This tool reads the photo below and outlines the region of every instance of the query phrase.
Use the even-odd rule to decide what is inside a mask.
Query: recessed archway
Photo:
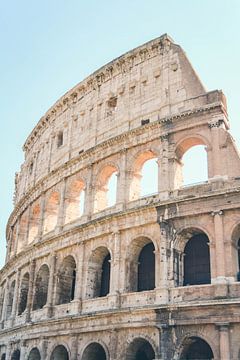
[[[14,351],[11,357],[11,360],[20,360],[20,350],[18,349]]]
[[[69,355],[67,350],[65,346],[61,345],[57,345],[59,346],[56,346],[51,355],[50,360],[69,360]]]
[[[18,315],[21,315],[25,310],[27,306],[28,293],[29,289],[29,273],[25,273],[25,274],[22,279],[21,284],[20,295],[18,309]]]
[[[89,344],[84,351],[82,356],[82,360],[107,360],[107,356],[103,346],[98,343],[94,342],[94,343]]]
[[[155,359],[155,352],[150,342],[145,339],[141,338],[137,338],[132,341],[127,350],[126,356],[126,360],[151,360]]]
[[[29,354],[28,359],[29,360],[41,360],[41,356],[39,351],[36,347],[32,349]]]
[[[48,287],[49,277],[49,270],[48,266],[45,264],[43,265],[42,265],[37,274],[35,284],[35,291],[33,305],[33,310],[41,309],[47,302]]]
[[[214,356],[211,348],[208,343],[204,340],[198,337],[191,337],[187,339],[186,338],[180,358],[180,360],[210,360],[214,359]]]
[[[63,260],[58,272],[57,294],[56,304],[65,304],[71,302],[74,298],[75,293],[76,277],[76,263],[74,257],[70,255],[66,257]]]
[[[101,170],[96,179],[96,183],[95,188],[96,190],[94,202],[94,212],[98,212],[103,210],[108,207],[115,205],[117,197],[117,177],[118,171],[117,167],[111,164],[105,166],[103,166],[105,167]]]
[[[54,230],[57,224],[58,215],[60,200],[60,196],[59,192],[55,191],[53,192],[52,192],[48,199],[46,203],[44,215],[44,223],[43,232],[44,234]]]
[[[12,313],[13,302],[14,300],[14,295],[16,282],[17,281],[13,280],[10,286],[8,297],[7,312],[7,319],[11,317]]]
[[[85,185],[83,180],[79,179],[75,179],[68,184],[65,197],[65,223],[68,223],[73,221],[77,219],[82,216],[84,211],[85,191],[84,192]]]

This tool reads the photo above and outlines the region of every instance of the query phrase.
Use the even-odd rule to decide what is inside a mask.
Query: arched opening
[[[138,291],[154,290],[155,286],[155,255],[154,251],[155,251],[153,243],[151,242],[143,247],[140,253],[138,260]]]
[[[28,217],[26,211],[22,214],[19,225],[18,237],[17,242],[18,240],[17,249],[17,253],[18,253],[25,247],[23,246],[27,244],[26,243],[27,237],[26,239],[27,234],[28,222]]]
[[[158,192],[158,167],[156,154],[152,150],[148,150],[137,157],[134,163],[133,168],[133,174],[130,180],[130,188],[129,199],[130,201],[138,199],[142,196],[146,196]]]
[[[88,345],[84,351],[82,356],[82,360],[106,360],[107,358],[106,353],[103,347],[98,343],[92,343]]]
[[[206,341],[198,337],[190,337],[192,338],[188,338],[185,345],[180,358],[182,360],[200,360],[204,359],[206,360],[210,360],[214,359],[214,356],[211,348]]]
[[[45,214],[43,232],[44,234],[54,230],[57,224],[58,213],[60,200],[60,196],[58,192],[57,193],[56,191],[51,194],[46,203],[45,210]]]
[[[84,188],[85,186],[83,181],[81,180],[75,180],[70,183],[67,189],[65,199],[65,208],[66,206],[65,214],[65,223],[68,223],[75,220],[81,216],[83,215],[84,207],[84,201],[85,193]]]
[[[33,348],[30,352],[28,358],[28,360],[41,360],[41,356],[39,350],[37,348]]]
[[[29,243],[33,242],[37,237],[39,228],[40,220],[40,206],[39,204],[35,204],[32,208],[31,210],[29,227],[28,242]]]
[[[89,262],[88,270],[87,285],[87,289],[86,298],[93,298],[106,296],[109,293],[110,289],[111,264],[111,257],[109,252],[107,248],[103,247],[99,247],[94,251],[90,257]]]
[[[193,236],[190,239],[187,243],[184,250],[184,279],[183,284],[184,286],[191,285],[210,284],[211,282],[210,264],[209,240],[206,234],[201,233]]]
[[[96,184],[96,191],[94,205],[94,212],[98,212],[103,210],[108,207],[115,205],[116,201],[117,191],[117,169],[115,166],[111,165],[106,165],[102,170],[98,176]]]
[[[8,320],[11,317],[12,313],[13,302],[14,298],[15,286],[16,282],[14,281],[16,280],[12,281],[11,285],[10,285],[8,298],[7,311],[6,316]]]
[[[14,351],[11,357],[11,360],[20,360],[20,350],[18,349]]]
[[[43,265],[42,265],[37,274],[35,284],[35,291],[33,305],[33,310],[41,309],[47,302],[48,287],[49,277],[49,270],[48,266],[45,264]]]
[[[50,360],[69,360],[69,357],[67,349],[62,345],[58,345],[53,351],[51,355]]]
[[[129,247],[128,254],[128,260],[126,264],[126,291],[129,292],[142,291],[153,290],[155,287],[155,250],[154,245],[150,239],[145,237],[141,237],[134,240]]]
[[[6,353],[3,353],[1,356],[1,360],[6,360]]]
[[[152,346],[147,340],[140,338],[136,339],[134,339],[132,343],[129,346],[127,350],[126,359],[127,360],[151,360],[155,359],[155,354],[154,350]]]
[[[61,304],[65,304],[71,302],[74,298],[75,293],[76,277],[76,263],[74,259],[70,254],[69,256],[65,257],[59,269],[58,274],[57,295],[56,303],[57,305]]]
[[[29,287],[29,273],[25,273],[25,274],[22,279],[21,283],[20,296],[18,308],[18,315],[21,315],[25,310],[27,306],[27,302]]]
[[[202,139],[197,137],[193,137],[184,140],[177,146],[176,153],[177,159],[175,162],[175,170],[174,187],[178,188],[184,185],[189,185],[204,182],[208,180],[208,160],[207,156],[206,145]]]

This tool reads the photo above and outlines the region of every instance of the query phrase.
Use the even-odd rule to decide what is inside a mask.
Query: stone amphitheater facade
[[[215,359],[228,360],[239,359],[240,341],[240,291],[239,274],[240,200],[240,156],[229,130],[226,101],[221,90],[206,92],[182,49],[166,34],[125,54],[99,69],[59,99],[39,121],[24,144],[25,160],[15,179],[14,209],[7,224],[7,252],[6,263],[0,273],[0,359],[59,360],[140,360]],[[195,145],[204,145],[207,151],[208,167],[208,181],[186,187],[182,186],[182,156]],[[157,193],[141,197],[141,176],[144,163],[157,157],[158,177],[154,180],[158,185]],[[109,207],[108,184],[113,175],[117,177],[116,202]]]

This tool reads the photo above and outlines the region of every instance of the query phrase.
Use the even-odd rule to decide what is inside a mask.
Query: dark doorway
[[[29,287],[29,275],[30,274],[26,273],[23,278],[21,284],[20,297],[18,309],[18,315],[21,315],[25,310],[27,306],[27,302]]]
[[[144,246],[140,253],[138,260],[138,291],[142,291],[153,290],[155,287],[155,261],[154,246],[152,242]]]
[[[11,360],[20,360],[20,350],[15,350],[12,355],[11,358]]]
[[[49,269],[48,267],[45,263],[40,269],[38,272],[35,283],[35,292],[33,304],[33,310],[42,309],[43,307],[47,302],[48,287],[49,277]]]
[[[59,270],[58,277],[57,295],[57,299],[56,304],[65,304],[71,302],[74,298],[75,293],[76,277],[76,264],[74,258],[71,256],[67,256],[63,261]]]
[[[2,353],[1,360],[6,360],[6,354],[4,353],[3,355]]]
[[[189,339],[189,343],[183,351],[183,352],[180,358],[182,360],[210,360],[214,359],[214,356],[211,347],[205,341],[201,339],[196,337],[193,337]]]
[[[210,262],[210,258],[208,242],[209,242],[208,237],[204,234],[197,234],[192,237],[188,242],[185,247],[184,252],[185,256],[184,257],[184,280],[183,285],[185,286],[190,285],[211,284]]]
[[[96,343],[91,343],[93,344],[88,345],[86,349],[84,351],[82,358],[82,360],[106,360],[106,354],[104,349],[100,344]]]
[[[100,297],[104,297],[105,296],[109,293],[110,283],[110,254],[106,255],[103,261],[102,268],[101,282],[100,289]]]
[[[156,358],[155,353],[150,343],[146,340],[142,338],[136,338],[129,346],[126,356],[126,360],[152,360]]]

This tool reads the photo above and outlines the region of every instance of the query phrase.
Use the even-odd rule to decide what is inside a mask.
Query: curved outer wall
[[[15,207],[7,226],[7,256],[6,263],[0,274],[0,312],[1,316],[0,349],[2,358],[13,359],[19,349],[21,359],[71,359],[95,360],[95,351],[103,352],[106,359],[138,359],[139,350],[145,352],[146,359],[181,359],[192,346],[188,344],[202,338],[210,347],[215,359],[238,359],[240,331],[238,265],[238,240],[240,236],[239,198],[240,161],[238,151],[230,134],[225,97],[221,91],[206,92],[182,49],[168,35],[164,35],[127,53],[101,68],[63,96],[40,120],[24,144],[25,161],[16,177]],[[196,235],[206,237],[209,256],[210,281],[192,284],[186,283],[186,244]],[[187,187],[182,186],[182,158],[185,152],[196,144],[206,146],[208,162],[208,182]],[[152,244],[154,257],[154,286],[138,291],[140,255],[148,244]],[[158,192],[141,198],[140,189],[141,170],[144,162],[157,157],[158,171]],[[116,203],[112,206],[107,205],[108,180],[117,173]],[[103,273],[107,280],[102,284]]]

